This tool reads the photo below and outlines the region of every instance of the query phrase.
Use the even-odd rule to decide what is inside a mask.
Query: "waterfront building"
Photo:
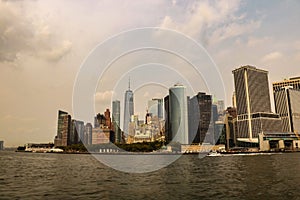
[[[53,151],[54,144],[52,143],[27,143],[29,144],[25,144],[25,150],[23,151],[27,152],[31,152],[44,153]]]
[[[93,128],[92,131],[92,144],[107,144],[111,142],[114,143],[115,138],[114,137],[114,132],[111,130],[107,128],[101,128],[97,127],[99,128]]]
[[[84,144],[87,145],[91,145],[92,143],[92,130],[93,128],[91,123],[87,123],[85,126],[85,135]]]
[[[172,139],[174,142],[178,142],[182,144],[188,144],[188,106],[187,102],[186,89],[183,85],[179,84],[175,84],[174,86],[169,89],[169,102],[170,126],[172,134]]]
[[[209,121],[210,122],[206,121],[210,124],[209,125],[208,129],[205,135],[205,137],[203,143],[210,144],[214,145],[217,141],[216,138],[219,137],[219,133],[216,132],[219,131],[215,129],[215,122],[218,121],[218,113],[217,106],[216,104],[212,104],[211,107],[211,113],[210,115],[211,117]],[[201,110],[200,112],[200,117],[201,115]]]
[[[105,115],[99,113],[95,116],[95,120],[94,124],[95,124],[94,128],[98,128],[101,127],[106,126],[106,120]]]
[[[169,95],[168,95],[164,98],[164,102],[165,114],[164,112],[165,122],[164,131],[165,139],[166,143],[168,143],[172,140],[172,136],[170,120],[170,116],[169,101]]]
[[[150,114],[148,118],[147,116],[147,123],[143,124],[139,124],[137,123],[138,119],[133,117],[132,116],[132,121],[130,124],[130,128],[129,135],[133,137],[130,137],[129,142],[133,143],[142,142],[153,142],[157,140],[158,140],[162,141],[161,132],[161,120],[159,120],[158,116],[151,117]],[[145,115],[148,116],[149,112]]]
[[[4,141],[0,141],[0,150],[4,150]]]
[[[109,111],[108,107],[104,113],[105,121],[105,126],[111,130],[112,130],[112,126],[110,114],[110,109]]]
[[[98,119],[99,116],[96,115],[94,118],[94,128],[99,128],[100,126]]]
[[[199,92],[198,94],[193,97],[189,100],[189,143],[203,143],[210,126],[212,114],[212,96],[202,92]]]
[[[120,101],[118,100],[116,100],[112,102],[112,116],[113,130],[115,133],[116,139],[116,143],[121,143],[122,139],[121,137],[120,120]]]
[[[134,114],[134,95],[132,90],[131,92],[130,85],[130,79],[129,81],[129,85],[128,89],[125,93],[124,110],[124,116],[123,131],[126,136],[128,133],[128,129],[130,121],[131,116]]]
[[[294,133],[290,132],[265,132],[263,133],[259,133],[259,151],[299,151],[300,149],[300,139],[298,135]]]
[[[71,116],[66,112],[59,110],[58,113],[57,133],[56,137],[55,135],[54,144],[56,146],[66,146],[70,144],[70,136],[71,120]]]
[[[160,119],[163,119],[163,99],[156,98],[152,98],[154,99],[148,101],[148,109],[149,113],[151,113],[153,117],[156,116]]]
[[[282,131],[285,132],[299,132],[300,130],[300,89],[294,89],[293,86],[284,86],[284,87],[280,89],[276,86],[274,88],[273,86],[274,92],[274,98],[276,111],[280,116],[282,120]],[[281,85],[278,83],[276,83],[276,85]]]
[[[275,92],[282,89],[283,88],[288,87],[286,86],[290,86],[294,89],[300,90],[300,77],[294,77],[292,78],[286,79],[282,81],[276,82],[275,82],[271,85],[273,85],[273,92]]]
[[[84,139],[84,129],[85,131],[84,122],[82,121],[72,119],[71,121],[70,134],[68,145],[77,144],[83,141]]]
[[[224,122],[225,124],[225,146],[226,150],[228,150],[236,146],[236,138],[237,128],[236,124],[237,116],[236,108],[232,107],[228,107],[226,110],[225,118]]]
[[[252,143],[253,142],[257,144],[258,137],[258,133],[267,131],[272,132],[276,132],[281,131],[281,120],[278,114],[271,113],[271,107],[269,89],[268,75],[268,71],[263,70],[252,66],[243,66],[233,71],[234,81],[235,86],[237,109],[237,127],[238,129],[237,138],[242,142]]]

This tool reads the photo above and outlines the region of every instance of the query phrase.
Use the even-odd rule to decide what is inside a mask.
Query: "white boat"
[[[215,151],[211,151],[213,152],[209,152],[209,154],[207,156],[211,157],[222,156],[224,155],[220,153]]]
[[[47,152],[59,153],[63,152],[63,150],[58,148],[52,148]]]

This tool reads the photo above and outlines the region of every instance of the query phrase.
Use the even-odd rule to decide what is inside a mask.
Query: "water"
[[[293,153],[273,155],[245,156],[207,157],[199,160],[197,155],[184,155],[175,162],[164,168],[154,172],[141,174],[125,173],[114,170],[102,164],[90,155],[43,154],[6,152],[0,152],[0,199],[265,199],[300,199],[300,153]]]

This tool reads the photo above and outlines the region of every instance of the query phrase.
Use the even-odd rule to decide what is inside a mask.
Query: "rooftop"
[[[268,73],[268,71],[261,69],[259,69],[253,66],[249,65],[244,65],[246,66],[242,66],[233,70],[232,73],[233,73],[240,70],[244,69],[257,71],[261,72]]]

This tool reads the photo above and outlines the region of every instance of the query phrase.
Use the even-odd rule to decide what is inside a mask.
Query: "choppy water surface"
[[[293,153],[273,155],[245,156],[207,157],[200,160],[197,155],[185,155],[170,165],[155,172],[138,174],[120,172],[112,169],[102,164],[91,155],[43,154],[7,152],[3,151],[0,155],[0,199],[290,199],[300,199],[300,153]]]

